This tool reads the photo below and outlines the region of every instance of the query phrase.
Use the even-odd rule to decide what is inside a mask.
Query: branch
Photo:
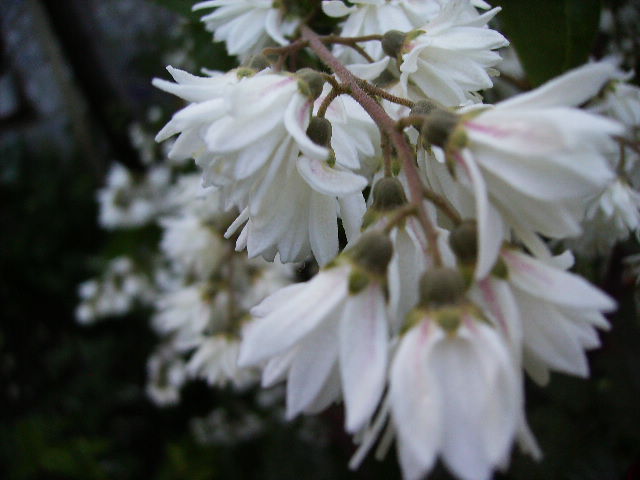
[[[397,130],[396,123],[384,110],[377,101],[367,94],[359,84],[359,79],[352,74],[326,47],[319,36],[306,25],[301,25],[302,37],[309,42],[310,47],[328,67],[332,69],[336,74],[350,89],[350,94],[365,110],[371,117],[383,133],[387,135],[393,144],[403,164],[408,180],[411,198],[418,210],[418,216],[427,236],[430,253],[436,265],[442,265],[442,259],[437,245],[438,237],[438,232],[423,204],[423,188],[415,162],[413,150],[402,133]]]

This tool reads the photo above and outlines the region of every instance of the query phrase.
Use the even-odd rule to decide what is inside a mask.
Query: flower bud
[[[449,237],[449,243],[453,251],[461,263],[472,263],[476,261],[478,252],[477,225],[476,220],[466,220],[453,229]]]
[[[322,91],[325,81],[321,73],[309,68],[304,68],[297,71],[295,75],[298,79],[298,88],[301,93],[313,101],[319,97]]]
[[[429,270],[424,273],[420,281],[420,305],[427,307],[440,307],[459,303],[463,297],[466,290],[464,278],[460,272],[454,269],[442,267],[438,267]]]
[[[410,114],[413,115],[421,115],[425,116],[430,114],[437,109],[442,108],[439,104],[432,100],[421,100],[416,102],[412,108]]]
[[[313,116],[310,121],[306,132],[308,137],[316,144],[329,148],[332,136],[332,124],[325,118]]]
[[[425,140],[430,144],[438,146],[442,148],[446,148],[453,133],[459,122],[459,116],[447,110],[437,108],[425,116],[421,131]]]
[[[393,253],[393,248],[391,240],[383,232],[372,231],[363,234],[351,251],[351,257],[356,265],[360,266],[364,270],[369,273],[379,276],[385,276],[389,264]]]
[[[393,210],[407,203],[407,200],[404,189],[400,181],[394,177],[383,177],[377,181],[373,188],[373,202],[372,209],[381,212]]]
[[[264,55],[260,54],[257,54],[250,57],[244,62],[242,66],[253,70],[257,72],[265,69],[271,66],[271,63],[268,58]]]
[[[393,58],[398,58],[402,51],[406,38],[406,34],[400,31],[396,30],[391,30],[386,32],[383,36],[381,43],[384,53]]]

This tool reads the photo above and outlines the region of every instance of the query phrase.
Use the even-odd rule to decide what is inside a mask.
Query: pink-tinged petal
[[[258,319],[244,331],[239,358],[239,366],[256,365],[272,356],[280,353],[291,347],[315,328],[322,322],[335,314],[342,305],[347,293],[347,281],[348,271],[344,268],[335,268],[320,273],[307,283],[305,289],[301,291],[286,304],[275,310],[265,317]]]
[[[321,267],[325,265],[337,255],[339,246],[337,219],[337,203],[335,198],[326,196],[313,192],[311,194],[309,216],[309,239],[313,253],[316,259]]]
[[[479,169],[469,151],[464,150],[457,158],[469,179],[474,192],[478,230],[478,256],[475,274],[475,279],[481,279],[487,276],[493,267],[497,259],[503,241],[504,233],[504,227],[500,218],[490,204],[484,180]]]
[[[332,370],[338,358],[338,330],[337,319],[332,319],[331,321],[317,329],[301,342],[297,351],[289,372],[287,384],[287,408],[286,417],[290,420],[311,406],[316,398],[322,394],[322,389]]]
[[[578,106],[597,95],[606,82],[614,77],[616,69],[614,65],[606,62],[599,62],[585,65],[570,71],[548,82],[534,90],[514,97],[498,104],[501,109],[507,108],[520,109],[524,107],[529,108],[544,108],[556,106]]]
[[[402,451],[400,456],[405,478],[418,479],[431,469],[440,446],[443,434],[442,415],[442,401],[437,390],[437,385],[428,355],[433,346],[442,336],[440,329],[426,320],[405,334],[401,341],[392,363],[390,375],[390,399],[394,426],[396,427],[398,436],[398,446]]]
[[[346,411],[345,429],[353,434],[360,430],[374,413],[384,389],[387,369],[388,345],[388,330],[386,306],[383,293],[379,285],[373,284],[358,294],[348,298],[340,324],[340,361],[342,382]]]
[[[602,311],[610,311],[615,309],[616,303],[608,296],[577,275],[547,265],[527,255],[511,250],[503,250],[502,257],[509,269],[509,280],[513,285],[529,294],[544,300],[564,306],[585,310],[595,309]]]
[[[492,277],[488,277],[477,284],[484,304],[496,322],[496,326],[505,336],[514,354],[515,360],[519,361],[520,357],[522,337],[522,322],[519,310],[510,287],[506,281],[500,280]]]
[[[339,169],[330,167],[325,160],[311,158],[304,156],[298,157],[297,167],[300,174],[313,189],[322,194],[331,196],[340,197],[361,192],[368,184],[367,180],[363,177],[343,169]]]

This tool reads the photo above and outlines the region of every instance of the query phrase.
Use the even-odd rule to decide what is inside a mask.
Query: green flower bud
[[[377,276],[385,276],[390,261],[393,253],[393,248],[391,240],[383,232],[371,231],[363,234],[350,252],[353,262],[367,272]]]
[[[442,148],[446,148],[454,131],[459,123],[459,116],[447,110],[437,108],[427,115],[426,114],[421,130],[424,139],[430,144],[438,146]]]
[[[413,115],[421,115],[425,116],[430,114],[434,111],[443,108],[439,104],[432,100],[421,100],[416,102],[412,108],[410,114]]]
[[[472,263],[476,261],[478,252],[477,222],[474,220],[465,220],[452,231],[449,237],[449,243],[453,251],[459,260],[463,263]]]
[[[400,55],[404,46],[407,34],[397,30],[390,30],[384,34],[381,43],[384,53],[393,58],[398,58]]]
[[[330,147],[330,145],[332,134],[332,124],[325,118],[313,116],[311,119],[306,132],[308,137],[316,144],[326,147]]]
[[[377,181],[373,188],[373,202],[372,209],[379,211],[391,211],[407,203],[407,200],[404,189],[400,181],[394,177],[383,177]]]
[[[466,289],[464,278],[458,270],[442,267],[438,267],[426,271],[423,275],[420,281],[420,305],[427,307],[433,307],[437,308],[449,305],[454,305],[460,302],[464,296]]]
[[[436,312],[434,315],[435,320],[443,330],[445,330],[448,334],[452,334],[456,332],[462,321],[460,309],[456,307],[452,308],[443,308]]]
[[[298,79],[298,88],[300,92],[311,100],[316,100],[321,94],[325,81],[321,73],[309,68],[304,68],[297,71],[295,75]]]

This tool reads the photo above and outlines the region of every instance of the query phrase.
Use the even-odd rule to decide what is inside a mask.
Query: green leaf
[[[596,36],[599,23],[601,8],[600,0],[496,0],[491,3],[502,6],[503,10],[498,16],[502,30],[515,48],[531,83],[538,85],[558,75],[587,61]]]

